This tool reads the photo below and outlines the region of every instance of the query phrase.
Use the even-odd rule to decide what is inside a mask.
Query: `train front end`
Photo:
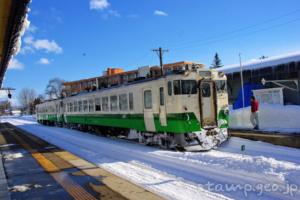
[[[189,134],[189,138],[194,138],[193,143],[198,145],[185,145],[185,150],[190,151],[203,151],[212,149],[218,147],[222,143],[228,139],[228,120],[229,116],[228,101],[228,97],[226,81],[226,77],[225,75],[214,70],[200,70],[196,73],[199,75],[198,86],[199,117],[200,125],[200,131],[196,131]]]

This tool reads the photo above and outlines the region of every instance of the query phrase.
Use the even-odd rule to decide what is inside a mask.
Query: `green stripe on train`
[[[58,116],[55,114],[38,114],[38,120],[41,120],[55,122],[63,122],[63,117],[62,115],[58,115]]]
[[[66,117],[68,123],[81,124],[92,125],[107,126],[114,127],[135,129],[139,131],[146,131],[144,120],[144,114],[98,114],[96,115],[67,115]],[[164,132],[183,133],[196,131],[200,131],[200,124],[196,117],[193,113],[182,113],[178,114],[167,114],[167,126],[162,126],[160,122],[159,115],[154,113],[154,121],[156,132]],[[39,115],[37,119],[42,120],[56,121],[56,117],[50,116],[48,115],[47,117]]]
[[[83,114],[85,115],[67,115],[66,117],[68,123],[80,124],[93,125],[105,126],[114,127],[135,129],[139,131],[146,131],[143,114],[103,114],[89,115]],[[156,132],[164,132],[183,133],[196,131],[200,131],[201,127],[199,122],[196,117],[194,113],[176,113],[172,114],[167,114],[167,126],[162,126],[158,114],[154,114],[154,121]],[[63,122],[64,120],[62,116],[47,114],[43,115],[39,114],[38,117],[39,120],[44,120],[54,122]],[[221,125],[220,128],[228,128],[228,116],[222,109],[218,114],[218,120],[223,120],[224,124]]]

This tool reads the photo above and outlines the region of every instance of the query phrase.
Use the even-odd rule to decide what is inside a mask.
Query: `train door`
[[[212,127],[217,126],[216,107],[216,95],[214,83],[213,81],[207,81],[205,80],[200,82],[200,90],[199,90],[201,114],[201,122],[202,128],[207,127]]]
[[[161,86],[159,88],[159,117],[161,126],[167,126],[166,107],[165,104],[165,95],[164,88],[165,87]]]
[[[144,89],[143,91],[144,109],[144,121],[146,130],[150,132],[155,132],[155,126],[153,112],[153,97],[152,90],[150,89]]]

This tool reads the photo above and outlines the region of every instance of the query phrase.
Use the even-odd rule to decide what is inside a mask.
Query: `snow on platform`
[[[300,133],[300,106],[294,105],[288,105],[284,106],[280,105],[274,105],[260,104],[259,115],[260,130],[269,132],[292,133]],[[251,115],[250,107],[245,107],[247,108],[243,108],[235,110],[231,110],[229,116],[230,114],[229,123],[229,127],[233,129],[254,129],[250,121],[250,113]]]
[[[78,131],[54,127],[48,127],[37,124],[33,119],[12,117],[8,118],[2,118],[1,121],[6,121],[45,140],[82,157],[109,171],[168,199],[246,199],[244,198],[252,199],[256,198],[263,199],[300,199],[300,150],[298,149],[277,146],[261,142],[256,142],[238,138],[232,138],[217,150],[199,153],[166,151],[129,142],[111,139],[88,134]],[[239,151],[242,144],[246,146],[246,150],[242,153]]]

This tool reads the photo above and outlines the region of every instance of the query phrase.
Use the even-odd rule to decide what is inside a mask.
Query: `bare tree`
[[[45,93],[47,95],[48,99],[56,99],[61,97],[62,93],[63,86],[64,80],[63,80],[59,78],[56,78],[49,80],[49,82],[46,88]]]
[[[21,109],[27,113],[25,114],[33,114],[35,109],[34,108],[34,102],[37,96],[37,95],[34,89],[24,88],[20,91],[20,92],[18,96],[18,100],[21,106]]]

